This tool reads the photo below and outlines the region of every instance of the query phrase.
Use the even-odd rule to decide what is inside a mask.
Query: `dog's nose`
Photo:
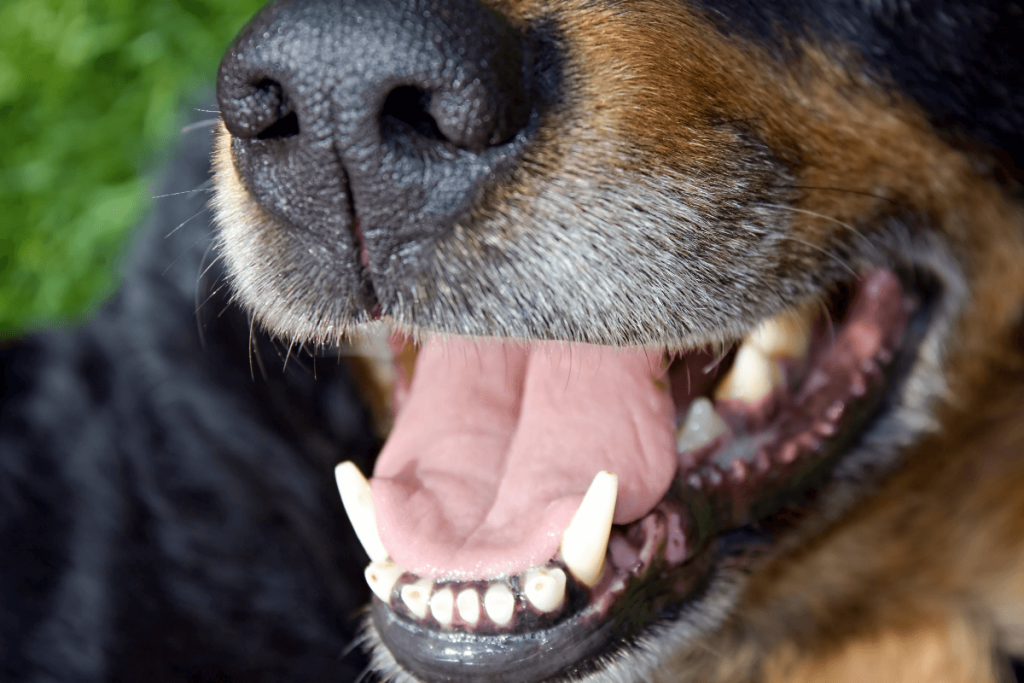
[[[529,55],[521,34],[504,18],[475,0],[287,0],[271,4],[240,34],[221,64],[218,81],[218,100],[224,124],[233,137],[233,158],[248,188],[264,206],[299,226],[335,239],[343,227],[362,234],[372,271],[383,272],[399,253],[448,231],[521,146],[531,117]]]

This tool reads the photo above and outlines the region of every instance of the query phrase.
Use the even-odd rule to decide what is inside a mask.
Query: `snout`
[[[216,92],[225,127],[232,134],[232,160],[249,194],[293,231],[304,248],[330,250],[335,268],[344,261],[372,300],[373,281],[415,268],[434,241],[452,229],[486,189],[514,166],[528,139],[533,105],[531,80],[533,52],[527,39],[505,18],[474,0],[286,0],[269,5],[238,37],[221,64]]]

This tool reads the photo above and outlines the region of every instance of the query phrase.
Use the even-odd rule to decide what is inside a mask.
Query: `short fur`
[[[1020,461],[1024,441],[1014,425],[1021,388],[1019,334],[1024,301],[1024,215],[1018,182],[1021,154],[1021,51],[1009,37],[1023,19],[1017,5],[949,3],[940,10],[915,3],[803,2],[580,2],[576,0],[509,0],[491,5],[522,27],[544,26],[557,38],[559,98],[540,108],[540,123],[516,170],[487,189],[450,233],[418,247],[414,257],[368,264],[368,274],[384,324],[413,335],[434,332],[683,349],[735,340],[762,318],[822,294],[854,271],[877,265],[922,270],[939,281],[938,311],[894,407],[873,425],[835,473],[815,513],[767,558],[716,575],[717,596],[646,643],[634,658],[625,657],[587,680],[630,680],[647,674],[646,656],[676,653],[658,680],[788,680],[871,671],[873,680],[993,680],[1007,673],[996,653],[1019,650],[1020,612],[1014,608],[1024,546]],[[364,312],[326,312],[323,283],[281,272],[279,259],[305,256],[275,241],[291,229],[262,210],[236,169],[241,148],[222,130],[215,159],[222,248],[240,297],[264,324],[285,337],[332,345],[368,319]],[[377,665],[400,681],[408,681],[379,649]]]
[[[1021,202],[1024,13],[1015,3],[844,1],[508,0],[489,4],[523,29],[542,27],[557,45],[558,95],[541,112],[536,135],[518,167],[487,191],[454,229],[402,261],[369,263],[377,314],[395,330],[686,348],[733,341],[766,315],[820,296],[855,270],[877,265],[923,270],[940,284],[932,323],[891,411],[875,422],[844,460],[811,512],[775,549],[720,566],[703,600],[587,681],[967,681],[1010,681],[1009,655],[1024,655],[1024,212]],[[82,330],[51,335],[5,351],[0,444],[4,504],[3,549],[1,658],[12,679],[105,680],[132,679],[353,680],[362,663],[357,652],[335,665],[353,631],[352,610],[366,595],[329,479],[329,464],[371,446],[344,367],[319,360],[315,384],[293,366],[279,374],[269,338],[246,343],[263,325],[289,344],[334,348],[372,315],[331,273],[331,262],[355,254],[355,238],[338,252],[311,250],[245,186],[234,141],[220,129],[213,152],[219,249],[240,302],[253,312],[255,326],[224,300],[216,267],[199,280],[218,292],[199,307],[206,347],[183,324],[193,306],[191,283],[206,265],[187,244],[205,232],[175,231],[175,247],[146,248],[119,299]],[[333,431],[311,419],[328,395],[339,401]],[[378,648],[374,662],[390,680],[409,681]],[[193,255],[171,264],[172,286],[160,274],[168,251]]]

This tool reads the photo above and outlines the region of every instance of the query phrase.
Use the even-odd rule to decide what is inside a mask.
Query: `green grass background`
[[[211,92],[217,64],[235,33],[265,0],[0,0],[0,338],[84,314],[110,293],[116,284],[121,255],[130,231],[152,207],[153,182],[150,176],[179,132],[186,115],[185,104],[202,91]]]

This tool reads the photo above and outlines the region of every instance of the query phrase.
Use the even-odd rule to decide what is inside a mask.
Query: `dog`
[[[1005,681],[1024,646],[1024,430],[1021,426],[1024,220],[1021,203],[1021,8],[1012,3],[684,2],[277,0],[241,32],[220,66],[213,164],[214,255],[206,256],[206,225],[174,231],[183,216],[160,216],[118,298],[84,328],[35,338],[6,350],[2,446],[11,521],[5,547],[4,661],[9,678],[223,680],[555,681]],[[203,186],[200,152],[191,153],[193,176],[169,191]],[[376,435],[387,435],[368,481]]]
[[[214,204],[226,268],[239,299],[262,325],[283,339],[331,348],[355,333],[379,336],[374,348],[394,348],[393,427],[368,483],[356,467],[338,469],[339,488],[371,562],[366,575],[375,596],[364,630],[374,667],[385,680],[617,681],[995,680],[1008,674],[996,653],[1019,652],[1024,500],[1018,414],[1024,243],[1019,181],[1022,63],[1008,39],[1021,25],[1021,8],[1012,4],[612,2],[537,0],[366,3],[273,2],[238,38],[220,67]]]

